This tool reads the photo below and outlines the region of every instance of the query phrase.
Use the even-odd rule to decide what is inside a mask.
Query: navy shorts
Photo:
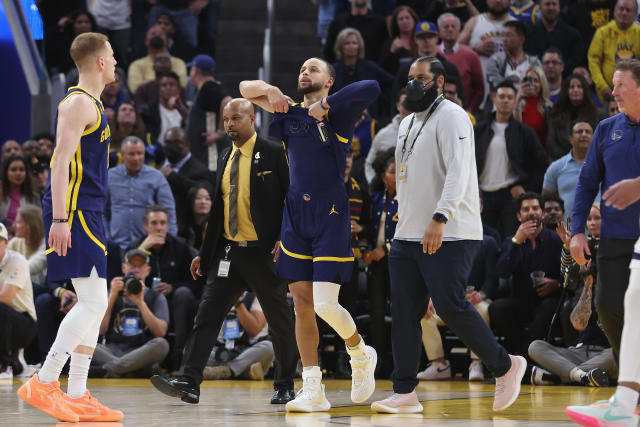
[[[286,196],[281,234],[281,248],[277,263],[278,274],[282,277],[294,281],[313,281],[346,282],[351,279],[354,258],[351,245],[350,217],[349,202],[346,192],[342,190],[331,194],[319,196],[291,191]]]
[[[102,218],[104,213],[97,211],[88,211],[78,210],[72,212],[69,218],[69,222],[71,233],[71,248],[67,248],[67,256],[58,256],[51,247],[46,250],[47,262],[47,281],[52,282],[61,282],[69,279],[89,277],[94,266],[100,278],[106,278],[107,264],[106,236]],[[52,222],[52,215],[51,211],[44,211],[43,218],[45,241],[48,247],[49,230]]]

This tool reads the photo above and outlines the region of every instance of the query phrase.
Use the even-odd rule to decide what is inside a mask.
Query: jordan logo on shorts
[[[339,212],[335,210],[335,204],[333,204],[331,209],[329,213],[329,216],[333,214],[334,214],[338,215],[339,213]]]

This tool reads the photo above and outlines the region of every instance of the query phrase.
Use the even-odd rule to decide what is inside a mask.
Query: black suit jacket
[[[289,182],[289,170],[284,150],[281,145],[258,137],[252,155],[250,175],[250,213],[257,234],[259,245],[266,250],[272,250],[279,239],[283,212],[284,200],[288,190]],[[200,250],[202,272],[208,272],[214,261],[216,250],[224,235],[224,203],[222,197],[221,182],[223,173],[230,156],[233,147],[228,147],[223,152],[218,162],[217,175],[212,207],[202,246]]]

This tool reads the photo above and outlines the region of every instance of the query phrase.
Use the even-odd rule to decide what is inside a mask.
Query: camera
[[[124,286],[124,292],[120,290],[120,295],[126,293],[130,295],[136,295],[142,292],[143,286],[141,282],[137,276],[132,273],[128,273],[123,276]]]
[[[533,81],[531,77],[530,76],[526,76],[522,79],[522,83],[526,85],[532,85],[533,83]]]

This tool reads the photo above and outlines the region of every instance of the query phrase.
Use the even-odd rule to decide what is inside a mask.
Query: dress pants
[[[391,282],[392,344],[395,368],[392,376],[394,392],[404,394],[412,392],[418,383],[416,376],[421,358],[422,346],[420,320],[426,312],[429,298],[433,300],[434,306],[439,316],[449,327],[480,359],[497,378],[503,375],[511,368],[511,361],[505,349],[497,343],[495,336],[479,314],[466,299],[466,286],[473,260],[480,247],[480,241],[461,240],[457,241],[445,241],[437,252],[431,255],[422,252],[422,245],[418,242],[394,240],[389,255],[389,267]]]
[[[231,263],[228,277],[217,277],[219,261],[224,258],[226,242],[219,244],[212,266],[201,266],[203,271],[208,271],[208,276],[194,326],[185,348],[181,378],[200,384],[203,379],[203,372],[216,341],[221,327],[229,311],[245,290],[252,289],[261,305],[269,327],[277,363],[275,371],[274,388],[279,389],[284,388],[293,389],[293,382],[298,356],[294,330],[293,314],[286,300],[287,284],[276,275],[274,262],[269,250],[258,247],[244,247],[232,246],[228,257]]]

